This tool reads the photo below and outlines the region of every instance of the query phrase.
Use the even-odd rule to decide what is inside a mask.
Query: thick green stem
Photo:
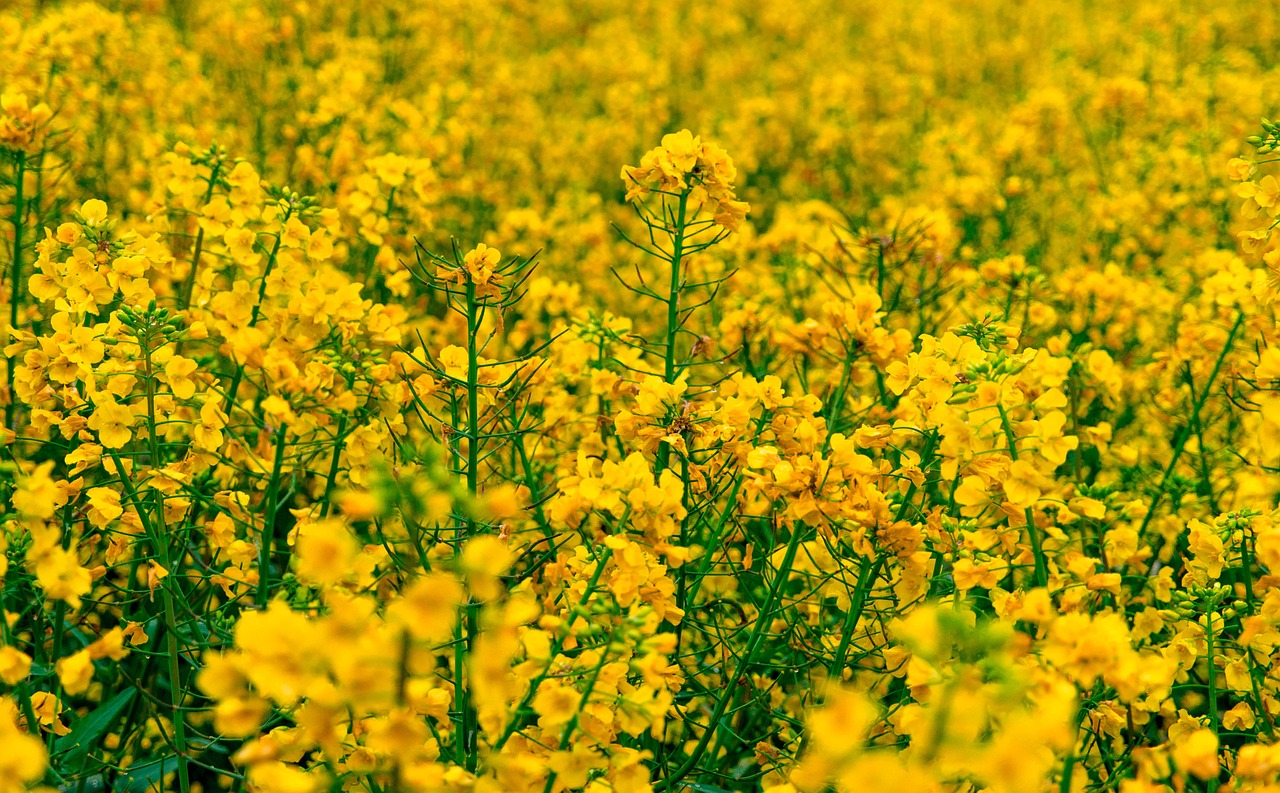
[[[180,647],[175,627],[177,622],[173,596],[169,582],[161,582],[162,598],[167,625],[166,636],[166,649],[171,690],[172,716],[175,746],[178,752],[178,769],[180,792],[187,793],[190,789],[187,749],[186,730],[183,713],[183,690],[179,660]]]
[[[475,770],[477,759],[475,751],[477,718],[470,696],[470,686],[465,684],[466,659],[470,651],[475,630],[475,619],[468,602],[459,609],[454,648],[454,677],[455,695],[458,706],[458,733],[455,740],[456,762],[470,770]],[[467,461],[466,478],[468,494],[474,500],[479,490],[480,431],[478,378],[480,306],[474,282],[468,277],[466,284],[467,351],[468,355],[467,384]],[[454,547],[455,558],[461,553],[463,543],[477,534],[477,525],[470,507],[466,514],[463,533]]]
[[[682,265],[687,209],[688,193],[684,192],[679,198],[675,219],[675,226],[670,232],[672,239],[672,250],[670,260],[670,278],[667,299],[666,336],[664,350],[664,382],[670,384],[676,382],[677,370],[676,352],[679,323],[679,310],[682,281]],[[669,443],[661,442],[655,472],[655,478],[669,467],[671,451]]]
[[[885,560],[883,555],[873,561],[871,556],[864,557],[860,565],[856,587],[844,622],[842,626],[840,640],[828,671],[828,679],[837,680],[842,678],[846,657],[858,622],[865,607],[872,583],[877,578]]]
[[[593,670],[590,678],[585,686],[577,708],[562,732],[557,748],[563,750],[567,749],[570,740],[578,726],[581,715],[590,701],[590,697],[603,669],[608,664],[609,656],[607,650],[601,653],[600,659]],[[557,773],[553,770],[549,775],[544,785],[544,793],[553,793],[557,777]]]
[[[479,490],[478,469],[480,446],[478,363],[479,354],[478,341],[479,323],[475,284],[468,277],[467,284],[467,313],[468,331],[467,348],[468,356],[467,389],[468,412],[467,421],[467,485],[469,493],[474,497]],[[468,512],[467,523],[467,533],[468,537],[475,533],[475,522]]]
[[[335,441],[333,454],[326,480],[326,486],[322,499],[321,516],[327,516],[332,506],[331,497],[336,485],[337,476],[340,470],[342,448],[345,437],[348,415],[344,413],[340,418],[335,433]]]
[[[174,744],[178,754],[178,770],[180,790],[185,793],[190,790],[185,721],[182,714],[183,696],[179,658],[180,650],[177,631],[177,620],[172,589],[179,577],[174,576],[160,582],[162,604],[165,612],[166,649],[171,692],[172,721],[174,732]],[[143,344],[150,464],[154,470],[163,466],[157,429],[156,396],[156,375],[152,359],[153,345],[157,340],[151,335],[152,329],[148,326]],[[154,534],[155,549],[167,571],[172,575],[176,569],[171,555],[166,521],[164,493],[156,490]]]
[[[1059,793],[1070,793],[1076,758],[1075,749],[1082,723],[1086,713],[1082,705],[1077,712],[1072,733],[1071,741],[1062,765],[1062,770],[1059,782]]]
[[[829,678],[838,679],[843,676],[843,669],[855,630],[869,598],[871,589],[887,561],[887,556],[881,552],[873,561],[872,557],[864,557],[860,565],[858,579],[846,618],[842,626],[841,638],[828,671]],[[937,433],[929,433],[926,438],[921,460],[922,470],[927,471],[931,465],[937,441]],[[914,496],[918,489],[917,485],[913,482],[907,491],[894,517],[894,522],[902,520],[910,507]]]
[[[270,570],[275,520],[279,507],[280,478],[284,463],[286,426],[282,422],[275,434],[275,449],[272,473],[267,485],[266,508],[263,518],[263,527],[260,540],[258,568],[259,577],[255,603],[259,609],[265,608],[270,598]]]
[[[23,268],[22,255],[25,207],[24,203],[25,153],[17,154],[13,219],[14,231],[9,289],[10,293],[10,307],[9,324],[11,333],[17,333],[23,292],[22,283],[22,272]],[[16,402],[14,391],[15,359],[11,358],[6,362],[8,397],[6,408],[5,426],[16,432],[17,428],[15,424]],[[8,344],[11,339],[5,339],[3,343]]]

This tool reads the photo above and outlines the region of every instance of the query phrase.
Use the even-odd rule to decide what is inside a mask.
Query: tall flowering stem
[[[637,242],[620,230],[626,241],[645,254],[669,266],[665,293],[654,292],[640,276],[638,283],[627,283],[615,270],[615,276],[636,293],[666,305],[665,342],[654,352],[661,357],[663,381],[674,385],[689,364],[679,356],[679,334],[699,304],[682,305],[682,299],[693,288],[720,286],[729,276],[695,283],[686,278],[686,259],[719,244],[740,225],[751,207],[736,198],[734,183],[738,172],[725,150],[685,130],[664,136],[660,145],[645,153],[639,165],[621,169],[627,199],[644,225],[649,243]],[[671,442],[664,439],[659,448],[654,472],[659,475],[670,466]]]

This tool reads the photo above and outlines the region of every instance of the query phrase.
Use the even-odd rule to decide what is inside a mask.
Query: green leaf
[[[105,733],[122,711],[129,705],[136,693],[136,689],[131,687],[120,692],[78,721],[70,733],[58,739],[54,745],[55,754],[59,755],[59,764],[63,769],[78,770],[87,757],[90,750]]]
[[[157,790],[160,783],[164,776],[177,770],[178,761],[176,756],[170,756],[138,764],[128,769],[122,776],[117,779],[113,789],[122,793],[146,793]]]

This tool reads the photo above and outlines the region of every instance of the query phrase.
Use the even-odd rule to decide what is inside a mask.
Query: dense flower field
[[[1280,233],[1280,129],[1265,119],[1280,96],[1280,9],[1268,2],[1015,0],[498,0],[106,0],[103,4],[23,0],[0,9],[0,230],[4,379],[0,386],[0,790],[539,793],[1280,791]]]

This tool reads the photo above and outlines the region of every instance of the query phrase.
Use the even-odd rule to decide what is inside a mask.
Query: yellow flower
[[[621,173],[626,191],[626,201],[634,201],[656,190],[665,193],[685,193],[692,197],[694,206],[708,206],[712,215],[712,222],[728,230],[736,230],[750,209],[748,203],[737,200],[734,184],[737,176],[737,170],[728,154],[718,146],[706,142],[686,129],[664,135],[660,145],[644,154],[639,166],[625,166]]]
[[[87,648],[56,662],[56,670],[61,684],[66,692],[73,695],[83,693],[88,687],[94,672],[94,668],[89,651]]]
[[[147,586],[149,591],[154,592],[155,589],[162,585],[163,580],[169,575],[168,569],[154,560],[148,561],[147,574]]]
[[[878,709],[863,695],[855,690],[839,687],[828,693],[825,702],[810,713],[808,719],[808,728],[813,739],[815,750],[827,756],[844,756],[862,747],[867,738],[868,732],[878,717]]]
[[[952,572],[955,585],[958,589],[965,591],[976,587],[993,588],[998,585],[1000,576],[991,564],[979,564],[969,559],[960,559],[954,563]]]
[[[297,416],[292,409],[289,401],[278,395],[273,394],[267,397],[260,402],[261,409],[266,413],[282,423],[287,424],[291,423],[297,420]]]
[[[955,490],[953,494],[954,501],[962,507],[962,514],[969,516],[978,516],[991,502],[987,485],[981,477],[974,475],[964,477],[960,485]]]
[[[47,756],[44,744],[35,736],[21,729],[16,722],[18,709],[12,698],[0,698],[0,745],[5,748],[0,754],[0,790],[18,791],[27,789],[27,785],[39,782],[46,770]],[[39,719],[42,709],[35,707],[36,695],[32,695],[32,704]]]
[[[469,359],[466,349],[455,345],[448,345],[439,352],[439,361],[446,375],[457,380],[465,382],[468,376],[469,366]]]
[[[97,432],[102,446],[111,449],[123,448],[132,438],[131,428],[136,424],[136,415],[128,408],[108,398],[98,403],[97,407],[88,420],[88,428]]]
[[[248,696],[221,699],[214,708],[214,725],[219,732],[230,737],[247,737],[256,733],[270,710],[269,703],[259,697]]]
[[[29,519],[46,520],[53,517],[62,504],[66,502],[66,495],[48,475],[53,467],[53,462],[44,462],[32,474],[19,478],[17,488],[12,497],[13,506],[21,517]]]
[[[483,287],[488,285],[495,275],[495,270],[501,260],[501,253],[496,249],[481,243],[464,255],[464,267],[471,281],[478,287]]]
[[[1228,178],[1234,181],[1244,181],[1250,178],[1255,170],[1254,164],[1246,160],[1239,158],[1232,158],[1228,163],[1227,172]]]
[[[297,535],[294,559],[297,575],[304,584],[327,586],[338,583],[351,575],[359,547],[347,526],[340,520],[326,520],[301,526]]]
[[[370,520],[381,513],[383,506],[377,495],[369,491],[347,491],[338,496],[338,505],[344,516],[354,521]]]
[[[406,709],[397,708],[390,711],[386,716],[374,719],[369,726],[369,731],[365,744],[371,750],[384,756],[396,758],[409,758],[422,751],[428,735],[427,726],[418,715]]]
[[[1268,174],[1258,182],[1243,182],[1235,188],[1238,196],[1250,199],[1260,208],[1270,210],[1275,208],[1280,200],[1280,182],[1273,176]]]
[[[192,440],[195,446],[210,451],[217,451],[223,445],[223,435],[222,431],[225,426],[225,416],[219,406],[213,401],[207,401],[201,407],[199,420],[192,428]]]
[[[179,399],[187,399],[195,394],[195,384],[190,375],[196,371],[197,365],[195,361],[184,357],[175,355],[166,362],[164,368],[165,377],[175,397]]]
[[[47,598],[54,600],[61,600],[73,606],[79,606],[80,597],[88,593],[91,587],[92,579],[90,572],[80,565],[73,552],[59,547],[54,547],[41,555],[35,564],[36,577]]]
[[[64,735],[69,733],[70,729],[61,721],[60,716],[63,708],[61,701],[56,695],[43,691],[36,691],[31,696],[32,708],[39,724],[48,729],[52,729],[55,735]]]
[[[104,528],[123,514],[123,509],[120,504],[120,494],[113,489],[105,486],[88,489],[87,494],[89,498],[89,518],[91,523],[98,528]]]
[[[5,646],[0,649],[0,680],[10,686],[15,686],[26,678],[30,671],[32,660],[27,654],[11,646]]]
[[[108,631],[97,640],[89,645],[87,649],[92,660],[109,659],[115,661],[121,660],[129,654],[129,650],[123,646],[126,635],[123,629],[116,627]]]
[[[1190,567],[1201,584],[1207,584],[1210,580],[1215,580],[1221,575],[1225,562],[1223,541],[1219,531],[1215,527],[1198,520],[1192,520],[1189,525],[1188,540],[1193,559]],[[1259,538],[1259,557],[1265,559],[1264,542]]]
[[[325,777],[319,773],[309,773],[300,768],[277,761],[256,763],[250,768],[247,775],[251,788],[258,793],[316,793],[328,786]]]
[[[557,775],[553,791],[580,789],[587,783],[588,776],[593,770],[606,767],[607,761],[598,752],[580,743],[576,743],[566,751],[557,751],[552,753],[547,761],[548,768]]]
[[[491,600],[497,597],[501,590],[498,579],[508,568],[514,560],[515,556],[509,544],[495,535],[483,535],[469,540],[463,550],[461,561],[462,568],[468,575],[468,585],[474,596],[482,600]]]
[[[1200,728],[1175,743],[1173,750],[1173,758],[1179,769],[1201,780],[1209,780],[1219,775],[1218,740],[1213,731],[1206,728]]]
[[[285,224],[281,237],[281,244],[287,247],[302,247],[306,245],[311,233],[310,229],[301,220],[296,217],[291,217]]]
[[[255,255],[256,235],[252,230],[240,227],[231,227],[224,233],[223,238],[228,250],[234,258],[241,262],[245,262]]]
[[[463,601],[463,588],[456,579],[441,573],[431,573],[419,578],[407,587],[400,597],[388,607],[388,618],[410,632],[415,638],[436,642],[447,641],[452,635],[456,620],[456,609]]]
[[[567,723],[577,711],[582,699],[582,694],[574,689],[549,681],[541,685],[533,700],[533,707],[540,717],[539,724],[545,728]]]
[[[81,206],[79,213],[84,220],[86,225],[92,227],[98,226],[106,219],[108,211],[107,205],[104,201],[97,199],[91,199],[84,202]]]
[[[70,338],[60,344],[60,350],[70,362],[86,365],[91,365],[99,363],[105,355],[105,346],[100,339],[100,335],[94,328],[85,326],[78,326],[71,329]]]
[[[1010,466],[1008,475],[1002,482],[1005,493],[1006,499],[1010,504],[1023,509],[1033,507],[1041,497],[1040,485],[1042,478],[1031,463],[1025,460],[1016,460]]]

